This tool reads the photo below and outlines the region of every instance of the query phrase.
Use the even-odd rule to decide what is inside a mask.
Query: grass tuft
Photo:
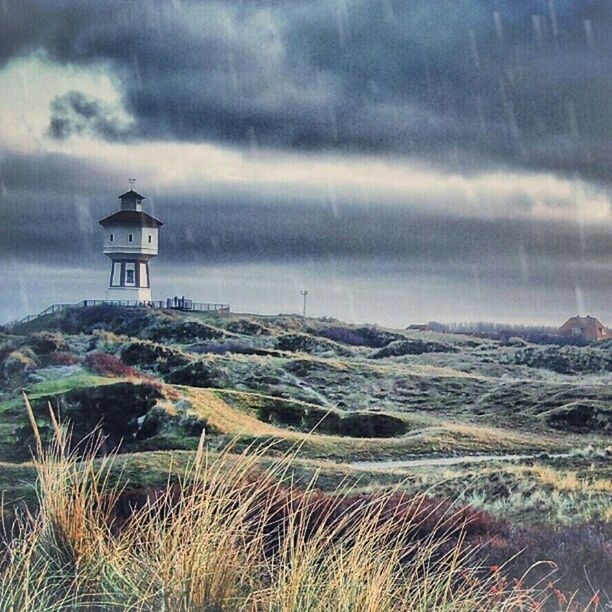
[[[50,412],[55,438],[46,448],[37,435],[38,511],[19,515],[3,540],[0,563],[0,610],[171,610],[176,611],[249,610],[283,612],[322,611],[499,611],[540,609],[551,591],[523,587],[525,581],[509,582],[501,566],[482,570],[477,550],[463,536],[470,514],[461,509],[442,507],[425,496],[406,496],[395,491],[369,496],[323,495],[314,488],[314,481],[302,491],[292,485],[290,474],[292,455],[261,465],[267,448],[251,448],[237,455],[231,447],[219,455],[208,454],[203,433],[197,452],[178,483],[147,492],[124,513],[117,511],[122,491],[108,479],[115,455],[101,455],[102,439],[94,433],[76,450],[70,443],[70,431]],[[38,429],[27,396],[23,397],[35,433]]]

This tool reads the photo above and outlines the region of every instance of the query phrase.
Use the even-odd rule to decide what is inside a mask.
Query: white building
[[[146,302],[151,301],[151,283],[149,265],[150,260],[158,254],[159,229],[163,223],[142,210],[142,201],[146,198],[132,189],[119,196],[122,205],[119,211],[99,221],[104,229],[104,253],[111,261],[109,286],[107,295],[109,300],[129,300]]]

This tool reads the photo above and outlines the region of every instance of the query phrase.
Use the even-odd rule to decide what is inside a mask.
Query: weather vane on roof
[[[136,181],[136,179],[134,178],[128,178],[128,182],[132,188]]]

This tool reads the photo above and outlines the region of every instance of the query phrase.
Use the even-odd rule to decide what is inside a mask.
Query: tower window
[[[112,232],[109,237],[110,242],[114,242],[114,235]]]
[[[126,270],[126,283],[129,284],[134,284],[135,280],[135,271],[130,269],[131,270]]]
[[[152,241],[152,235],[149,235],[148,238],[148,242],[151,243]]]
[[[129,234],[128,236],[128,240],[129,242],[133,242],[133,234]]]

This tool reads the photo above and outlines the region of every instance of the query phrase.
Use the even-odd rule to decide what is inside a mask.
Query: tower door
[[[125,262],[125,286],[131,287],[136,286],[137,282],[136,275],[136,262]]]

